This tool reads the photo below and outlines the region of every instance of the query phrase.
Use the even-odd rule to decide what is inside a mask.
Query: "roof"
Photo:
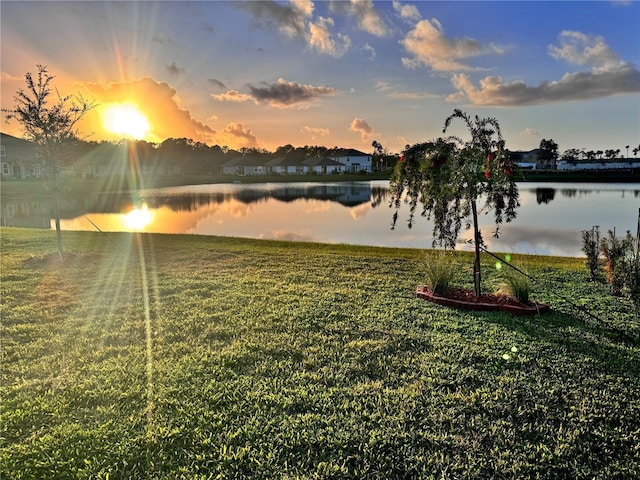
[[[310,166],[344,166],[342,163],[330,158],[326,157],[311,157],[313,158],[308,158],[303,161],[304,164]]]
[[[266,163],[266,165],[271,167],[278,166],[286,167],[289,166],[297,166],[302,165],[305,157],[287,155],[285,156],[278,157]]]
[[[264,166],[265,164],[264,159],[260,158],[250,155],[242,156],[236,157],[222,164],[223,167],[246,166]]]
[[[334,153],[333,157],[367,157],[372,156],[368,154],[355,149],[339,149]]]
[[[27,140],[16,137],[0,132],[0,144],[10,146],[31,147],[35,147],[35,144]]]

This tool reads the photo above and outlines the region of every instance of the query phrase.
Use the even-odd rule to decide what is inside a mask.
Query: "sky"
[[[77,125],[84,139],[97,141],[136,137],[152,142],[185,137],[200,142],[232,148],[255,147],[272,151],[286,144],[337,146],[371,152],[374,139],[393,154],[408,145],[441,137],[445,119],[457,108],[473,116],[497,118],[509,150],[532,150],[544,139],[553,139],[562,151],[572,148],[595,150],[635,148],[640,144],[640,1],[444,1],[280,1],[46,2],[0,1],[0,91],[2,108],[13,108],[16,91],[25,86],[24,75],[43,64],[54,77],[53,83],[61,95],[81,95],[97,105]],[[21,137],[19,124],[2,120],[1,130]],[[454,123],[447,133],[464,136],[463,124]]]

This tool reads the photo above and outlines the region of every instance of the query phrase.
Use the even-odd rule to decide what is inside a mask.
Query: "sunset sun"
[[[134,208],[130,211],[124,216],[124,222],[127,227],[138,230],[142,230],[149,224],[153,221],[153,212],[149,211],[147,204],[143,204],[140,208]]]
[[[150,125],[145,117],[135,106],[128,104],[112,104],[104,109],[102,115],[104,128],[110,132],[130,138],[139,139],[144,139],[150,129]]]

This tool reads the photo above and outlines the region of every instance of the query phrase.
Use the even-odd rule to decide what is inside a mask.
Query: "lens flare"
[[[129,212],[125,215],[123,220],[125,225],[129,228],[137,230],[142,230],[153,221],[153,212],[149,211],[147,204],[143,204],[140,208],[134,208]]]

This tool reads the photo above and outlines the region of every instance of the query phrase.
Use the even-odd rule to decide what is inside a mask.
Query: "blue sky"
[[[284,144],[340,146],[370,151],[373,139],[394,153],[407,145],[441,136],[444,120],[456,107],[479,117],[493,116],[499,120],[509,149],[535,149],[543,138],[553,138],[560,148],[614,149],[640,145],[640,2],[540,2],[482,1],[412,2],[382,1],[323,2],[304,0],[288,2],[11,2],[0,2],[1,32],[1,107],[10,109],[15,91],[24,85],[24,72],[35,72],[37,63],[47,66],[62,94],[80,93],[100,104],[80,125],[91,140],[116,139],[118,135],[104,129],[100,112],[109,105],[131,104],[150,123],[145,139],[158,142],[170,137],[186,137],[213,145],[261,147],[272,150]],[[2,131],[19,135],[18,125],[2,123]]]

